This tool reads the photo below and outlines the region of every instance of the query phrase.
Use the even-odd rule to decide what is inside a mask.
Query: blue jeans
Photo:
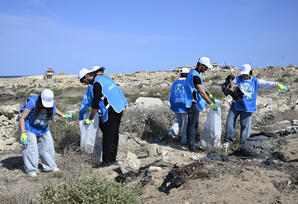
[[[181,144],[186,144],[187,142],[187,125],[188,117],[187,113],[175,113],[176,121],[172,126],[169,131],[169,134],[171,134],[175,136],[178,136],[179,132],[180,129],[181,131]]]
[[[198,127],[199,112],[197,108],[195,103],[192,103],[191,107],[189,108],[187,108],[188,119],[187,128],[187,141],[190,149],[195,147],[195,139],[196,131]]]
[[[224,143],[230,143],[234,141],[233,137],[234,137],[235,130],[235,126],[238,115],[240,115],[240,124],[241,128],[240,141],[240,145],[242,145],[247,138],[248,138],[250,134],[251,126],[252,112],[238,111],[235,108],[235,103],[232,103],[230,109],[226,122],[226,133],[224,139]]]
[[[55,151],[52,136],[50,131],[46,132],[46,133],[41,135],[37,135],[31,132],[27,131],[26,132],[28,138],[28,142],[27,146],[22,145],[22,152],[24,163],[25,169],[25,173],[32,172],[38,173],[38,166],[39,156],[40,154],[42,167],[44,171],[50,171],[57,167],[56,163],[55,162]]]

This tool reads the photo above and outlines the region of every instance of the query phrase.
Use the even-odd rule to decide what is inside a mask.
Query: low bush
[[[130,204],[132,203],[137,204],[142,203],[140,199],[137,192],[129,188],[114,182],[106,180],[101,176],[95,173],[88,175],[78,176],[74,178],[69,180],[64,183],[56,185],[52,184],[47,186],[43,188],[38,197],[38,200],[42,203],[106,203],[116,203]]]
[[[222,90],[220,86],[213,86],[209,88],[208,89],[215,99],[221,99],[225,97],[224,92],[223,94]]]
[[[67,120],[60,117],[55,117],[53,121],[50,122],[50,129],[55,144],[55,148],[58,153],[62,152],[66,148],[74,148],[79,147],[80,143],[80,131],[78,121],[78,113],[76,113],[71,120],[67,119]]]

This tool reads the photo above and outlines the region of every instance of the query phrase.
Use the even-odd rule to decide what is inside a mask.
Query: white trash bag
[[[91,111],[89,111],[84,114],[84,119],[80,121],[79,122],[81,136],[80,141],[80,148],[85,152],[90,154],[93,153],[95,154],[95,159],[98,163],[99,162],[101,161],[102,143],[98,137],[99,129],[99,116],[97,112],[95,116],[94,117],[94,122],[93,122],[89,125],[84,124],[84,121],[90,117]]]
[[[207,121],[206,119],[205,125],[201,133],[200,138],[200,145],[209,149],[218,148],[222,147],[221,146],[221,131],[222,133],[221,124],[221,108],[219,103],[216,103],[217,108],[218,107],[217,111],[214,111],[211,107],[210,109],[207,116]]]

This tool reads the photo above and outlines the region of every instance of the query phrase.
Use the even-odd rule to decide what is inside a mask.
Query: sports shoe
[[[35,172],[28,172],[28,174],[27,172],[28,176],[33,177],[37,177],[37,173]]]
[[[223,145],[223,147],[225,151],[226,155],[228,152],[228,151],[230,144],[227,142],[226,141]]]
[[[51,171],[54,173],[56,173],[60,171],[60,169],[56,167]]]

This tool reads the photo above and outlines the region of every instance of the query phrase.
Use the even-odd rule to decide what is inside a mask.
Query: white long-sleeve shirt
[[[260,79],[258,79],[258,88],[261,89],[268,89],[277,87],[278,82],[273,82],[267,81]]]

